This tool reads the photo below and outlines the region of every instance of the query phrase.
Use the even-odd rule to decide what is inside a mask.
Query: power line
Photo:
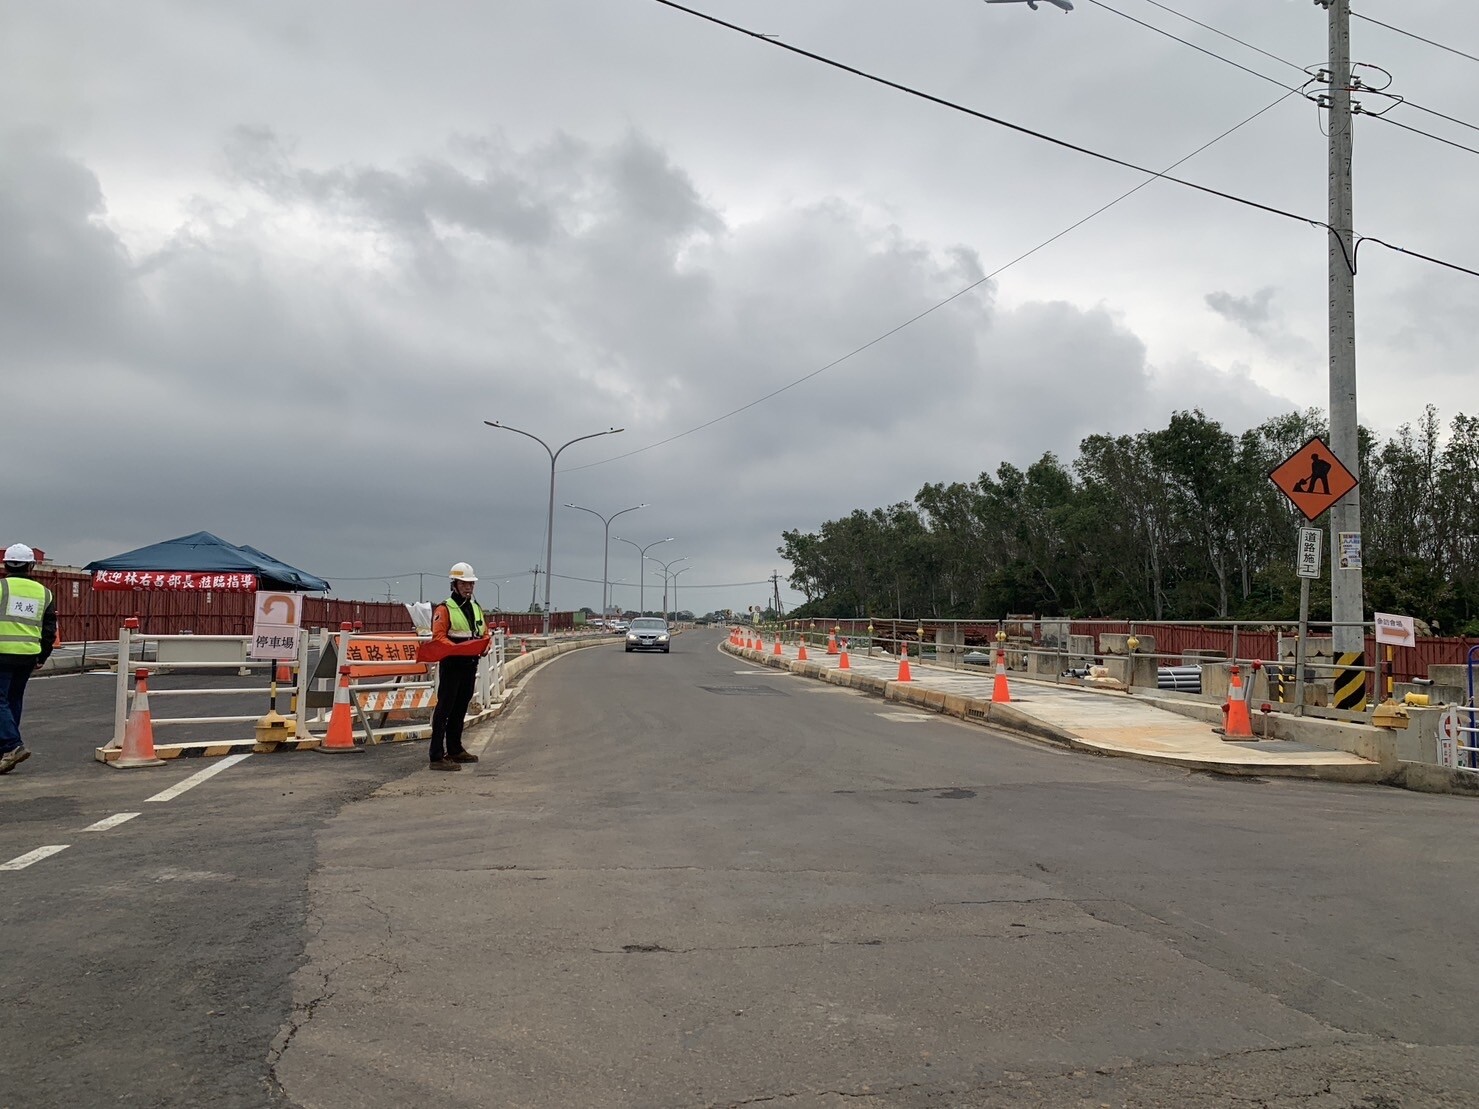
[[[762,34],[685,6],[673,0],[652,0],[654,2],[759,41],[769,46],[784,50],[929,102],[1090,157],[1142,173],[1151,174],[1160,179],[1281,217],[1334,232],[1325,221],[1303,216],[1234,194],[1164,173],[1157,174],[1138,165],[1011,122],[876,75],[827,57],[781,41],[770,35]],[[1461,272],[1479,276],[1479,272],[1457,264],[1438,260],[1403,248],[1406,253]],[[1399,248],[1371,239],[1394,250]]]
[[[600,461],[569,468],[576,470],[602,465],[644,453],[706,429],[763,403],[806,382],[862,353],[930,315],[1040,251],[1116,205],[1258,118],[1299,91],[1291,90],[1251,115],[1171,164],[1159,173],[1154,173],[1132,188],[987,274],[940,301],[821,367],[748,403],[682,432],[642,447]]]
[[[1378,120],[1411,132],[1470,153],[1479,154],[1479,150],[1454,141],[1388,118],[1383,114],[1361,112],[1362,117]]]
[[[1303,73],[1307,72],[1306,68],[1236,37],[1155,0],[1144,0],[1149,4],[1239,44],[1262,55]]]
[[[1381,21],[1352,10],[1350,14],[1355,18],[1361,19],[1422,42],[1479,63],[1479,57],[1455,48]]]
[[[1479,126],[1437,111],[1403,98],[1399,106],[1409,107],[1473,130],[1479,131]]]
[[[996,270],[842,356],[801,377],[746,404],[686,430],[643,447],[591,463],[568,468],[567,472],[595,467],[638,455],[702,431],[759,405],[810,380],[882,342],[962,296],[1085,223],[1159,178],[1329,231],[1326,222],[1304,217],[1169,175],[1168,171],[1156,172],[980,112],[869,73],[696,10],[670,0],[654,0],[659,4],[865,79],[1066,148],[1149,175],[1147,179],[1124,194]],[[1287,94],[1167,168],[1173,169],[1283,101],[1289,95],[1302,91],[1276,82]],[[1448,268],[1479,277],[1479,272],[1367,237],[1379,245]]]
[[[1099,0],[1088,0],[1088,2],[1102,9],[1180,43],[1261,79],[1291,91],[1299,90],[1267,75],[1189,41],[1117,9]],[[1304,72],[1302,67],[1293,67]]]

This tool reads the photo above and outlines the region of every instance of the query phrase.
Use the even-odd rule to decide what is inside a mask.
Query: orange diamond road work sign
[[[1272,471],[1268,476],[1308,520],[1313,521],[1357,486],[1359,482],[1322,439],[1314,437]]]

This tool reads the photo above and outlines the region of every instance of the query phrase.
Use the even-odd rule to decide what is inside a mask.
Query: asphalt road
[[[532,675],[471,773],[427,774],[422,745],[379,748],[363,756],[253,756],[164,803],[144,800],[203,764],[122,773],[69,757],[59,736],[0,786],[0,862],[47,843],[68,849],[0,879],[0,1001],[10,1019],[0,1063],[0,1106],[148,1105],[435,1106],[739,1106],[1256,1105],[1377,1109],[1479,1103],[1479,877],[1473,801],[1366,787],[1228,779],[1050,749],[774,671],[756,671],[717,651],[718,634],[688,633],[667,657],[599,649],[570,653]],[[77,830],[124,810],[144,814],[103,832]]]

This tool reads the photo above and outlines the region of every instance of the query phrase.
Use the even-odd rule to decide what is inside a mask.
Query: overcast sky
[[[482,424],[497,419],[558,445],[614,425],[624,433],[571,446],[560,458],[556,497],[608,514],[647,501],[610,528],[680,567],[679,604],[700,611],[766,601],[774,570],[781,531],[910,498],[924,482],[963,480],[1052,451],[1070,460],[1084,435],[1148,429],[1195,405],[1237,432],[1279,412],[1326,404],[1326,236],[1321,229],[1157,181],[1017,264],[1001,269],[1147,178],[909,96],[648,0],[53,1],[0,4],[0,359],[4,359],[6,471],[0,531],[73,565],[203,529],[334,579],[339,596],[443,596],[450,562],[473,562],[485,604],[527,606],[544,552],[550,457],[532,440]],[[1306,0],[1104,0],[1274,80],[1251,75],[1084,0],[1073,13],[964,0],[693,0],[692,6],[792,45],[1071,142],[1160,171],[1268,107],[1175,173],[1301,217],[1326,218],[1326,145],[1318,108],[1286,90],[1326,57],[1326,14]],[[1479,64],[1357,19],[1352,52],[1409,102],[1356,128],[1356,226],[1361,233],[1479,270],[1479,156],[1393,125],[1397,122],[1479,149]],[[1479,279],[1369,245],[1361,251],[1357,317],[1361,420],[1384,435],[1434,402],[1444,416],[1479,413]],[[559,609],[600,603],[602,524],[594,515],[556,508],[553,603]],[[1469,0],[1363,0],[1361,13],[1479,56],[1479,8]],[[638,550],[612,540],[609,567],[617,603],[637,605]],[[879,338],[993,272],[993,278],[887,338]],[[647,607],[660,593],[661,570],[648,562]],[[1178,18],[1185,12],[1265,54]]]

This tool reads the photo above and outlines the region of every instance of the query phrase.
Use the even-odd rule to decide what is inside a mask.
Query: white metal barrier
[[[263,695],[263,711],[249,714],[198,714],[175,716],[150,714],[153,727],[256,724],[262,719],[275,683],[277,695],[289,695],[293,732],[283,741],[299,747],[316,745],[329,718],[324,708],[331,705],[336,678],[323,682],[324,664],[311,673],[309,664],[311,649],[318,648],[322,664],[328,651],[328,673],[335,674],[341,661],[353,670],[350,701],[366,742],[423,738],[430,732],[430,721],[391,721],[390,714],[435,707],[436,666],[414,663],[416,643],[428,637],[356,635],[348,625],[335,634],[320,630],[301,635],[290,682],[198,688],[166,688],[150,685],[151,704],[160,699]],[[122,745],[134,693],[133,678],[140,669],[152,676],[177,671],[272,675],[283,661],[247,659],[252,637],[141,634],[132,619],[119,632],[118,659],[131,661],[118,665],[112,740],[98,752],[101,761]],[[468,722],[482,719],[505,695],[506,637],[495,631],[489,652],[480,659]],[[162,755],[186,753],[221,753],[258,744],[255,738],[156,745]],[[382,657],[392,642],[396,644],[395,659]]]
[[[119,632],[118,659],[131,661],[119,664],[115,697],[114,725],[111,746],[121,746],[133,695],[131,680],[136,672],[143,669],[151,675],[181,670],[250,673],[263,670],[270,676],[280,663],[270,660],[253,660],[245,658],[251,636],[144,635],[127,624]],[[271,695],[273,684],[268,685],[178,689],[152,688],[150,698],[237,696],[254,694]],[[153,727],[256,723],[264,713],[179,716],[154,715],[151,711]],[[299,656],[296,666],[297,678],[285,687],[290,696],[296,696],[301,718],[303,700],[301,696],[302,674],[306,671],[307,637],[300,637]],[[240,647],[240,652],[223,652],[221,648],[229,643]],[[148,643],[154,643],[154,660],[148,660]],[[133,660],[131,653],[137,646],[140,657]],[[280,695],[285,688],[278,682]]]
[[[1438,735],[1439,763],[1445,767],[1479,773],[1479,707],[1472,705],[1458,705],[1450,707],[1441,722]]]

